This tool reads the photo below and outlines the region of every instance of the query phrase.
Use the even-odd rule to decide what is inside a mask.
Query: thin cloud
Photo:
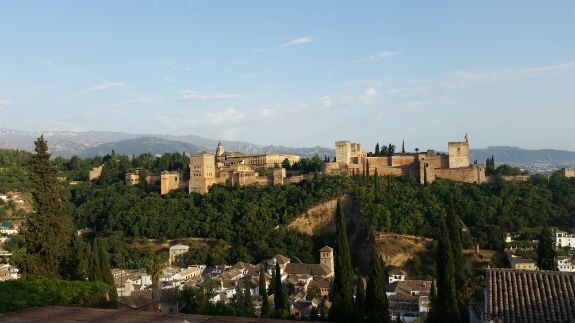
[[[374,103],[377,98],[378,94],[378,93],[375,87],[371,87],[366,90],[366,92],[360,97],[360,101],[367,105],[370,105]]]
[[[307,44],[316,41],[311,38],[307,36],[302,37],[298,38],[297,38],[290,41],[282,44],[278,47],[283,48],[284,48],[292,46]]]
[[[11,102],[12,101],[4,100],[0,100],[0,111],[6,111],[9,104],[10,106]]]
[[[383,51],[372,55],[360,58],[353,61],[353,63],[372,63],[377,62],[397,55],[400,53],[397,51]]]
[[[213,101],[221,101],[225,100],[240,99],[245,97],[235,94],[215,92],[200,92],[187,90],[181,92],[181,96],[175,100],[181,102]]]
[[[448,90],[454,90],[459,88],[482,84],[491,84],[525,78],[536,77],[569,71],[573,71],[574,65],[573,61],[554,65],[538,67],[533,67],[518,69],[501,69],[479,70],[462,70],[446,73],[437,80],[437,84]]]
[[[220,109],[216,111],[208,111],[200,113],[189,111],[175,111],[163,113],[156,116],[159,121],[170,125],[171,127],[185,129],[191,127],[195,127],[216,126],[240,124],[246,120],[248,116],[245,112],[240,111],[235,108],[228,108],[224,109]]]
[[[129,85],[124,82],[107,82],[100,84],[83,90],[79,93],[85,93],[101,91],[106,90],[116,89],[123,88],[128,86]]]
[[[257,54],[262,52],[265,50],[262,48],[255,48],[257,49],[253,49],[252,52],[253,54]]]

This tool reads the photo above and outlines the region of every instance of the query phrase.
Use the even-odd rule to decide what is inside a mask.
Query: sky
[[[504,145],[533,149],[547,148],[575,150],[575,1],[484,0],[480,1],[418,1],[228,0],[167,1],[160,0],[80,1],[0,0],[0,127],[30,131],[117,131],[142,134],[198,135],[215,139],[245,141],[260,145],[315,146],[333,147],[336,139],[362,143],[364,150],[373,150],[375,143],[405,145],[407,150],[428,149],[446,150],[448,141],[462,141],[467,132],[471,148]]]

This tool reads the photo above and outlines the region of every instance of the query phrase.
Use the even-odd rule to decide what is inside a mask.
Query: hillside
[[[519,167],[528,170],[532,173],[549,172],[565,167],[570,168],[575,168],[575,152],[570,151],[547,149],[533,150],[529,150],[516,147],[504,146],[492,146],[482,149],[470,149],[470,162],[476,160],[480,163],[484,163],[487,158],[494,157],[496,165],[507,164]]]

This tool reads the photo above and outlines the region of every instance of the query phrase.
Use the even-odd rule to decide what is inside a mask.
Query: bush
[[[110,287],[103,283],[98,282],[67,281],[56,279],[50,279],[42,277],[29,277],[21,279],[0,282],[0,313],[16,311],[36,306],[56,305],[71,306],[77,306],[91,304],[102,304],[106,303],[105,296]]]

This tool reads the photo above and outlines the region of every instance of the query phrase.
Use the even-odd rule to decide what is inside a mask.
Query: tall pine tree
[[[465,261],[463,257],[463,249],[461,239],[461,229],[459,217],[456,214],[453,199],[451,196],[446,224],[448,229],[449,237],[451,243],[456,283],[456,290],[460,292],[457,299],[462,300],[462,293],[466,290],[467,276],[467,270],[465,266]]]
[[[437,290],[437,296],[433,301],[432,309],[429,315],[428,322],[461,322],[461,318],[456,293],[455,272],[452,251],[446,224],[444,218],[440,217],[439,232],[436,258]]]
[[[372,252],[370,273],[366,291],[366,313],[368,322],[386,323],[390,322],[389,304],[386,293],[387,276],[382,258],[379,255],[374,245]]]
[[[23,275],[39,275],[47,277],[59,277],[66,276],[64,271],[69,269],[66,263],[70,256],[73,232],[72,220],[65,216],[62,210],[62,205],[57,183],[57,170],[51,163],[47,144],[42,135],[35,142],[35,151],[29,164],[29,175],[32,187],[33,206],[34,210],[27,218],[24,224],[23,235],[25,254],[20,265]]]
[[[538,258],[537,262],[539,269],[544,270],[554,270],[555,256],[555,251],[553,247],[553,242],[551,237],[551,233],[547,225],[544,225],[541,230],[539,238],[539,242],[537,252]]]
[[[259,274],[259,295],[263,297],[263,296],[267,296],[266,282],[264,270],[262,269]]]
[[[111,272],[110,262],[108,254],[101,238],[96,238],[93,243],[91,253],[91,259],[89,267],[90,268],[88,277],[89,281],[98,282],[96,281],[103,282],[110,286],[110,300],[115,301],[117,300],[117,292],[116,292],[114,279]]]
[[[275,281],[274,286],[274,305],[275,315],[277,318],[281,318],[286,317],[289,313],[289,301],[287,295],[287,293],[284,288],[281,282],[281,274],[279,262],[276,258],[275,276],[274,274]]]
[[[365,286],[363,277],[360,274],[357,278],[356,284],[355,311],[355,315],[357,319],[358,317],[358,321],[363,321],[365,317],[366,297]]]
[[[354,290],[353,285],[354,278],[349,249],[349,242],[347,237],[345,216],[340,202],[338,199],[336,214],[336,233],[334,273],[334,281],[331,296],[333,303],[329,315],[330,319],[339,322],[349,322],[353,320],[353,294]]]

